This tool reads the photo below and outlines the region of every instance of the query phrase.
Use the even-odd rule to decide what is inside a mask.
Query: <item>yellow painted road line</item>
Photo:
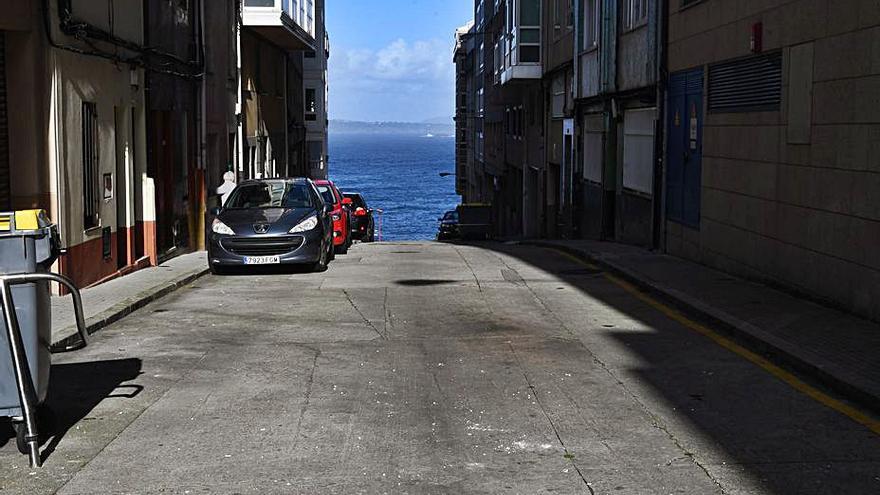
[[[863,425],[876,434],[880,435],[880,420],[815,388],[801,380],[789,372],[756,353],[745,348],[704,325],[689,318],[679,311],[662,303],[644,292],[632,284],[603,270],[603,277],[676,322],[708,338],[720,346],[751,362],[805,395]],[[593,269],[601,269],[597,265],[585,261],[564,251],[555,248],[552,250],[583,266]]]

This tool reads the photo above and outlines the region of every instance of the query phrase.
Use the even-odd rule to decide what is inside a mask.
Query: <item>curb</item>
[[[760,328],[704,303],[698,299],[657,282],[650,281],[636,272],[620,265],[584,250],[560,244],[538,241],[522,241],[523,244],[560,250],[578,258],[595,264],[620,277],[651,294],[656,295],[677,309],[697,315],[699,319],[718,327],[752,350],[793,371],[806,375],[846,398],[880,414],[880,396],[866,390],[858,384],[859,378],[851,377],[849,372],[831,364],[822,364],[808,358],[794,346],[777,338]]]
[[[190,272],[178,279],[152,288],[140,293],[132,298],[127,299],[96,315],[86,318],[85,322],[87,332],[90,336],[105,327],[120,320],[128,315],[192,282],[209,273],[209,268],[205,268]],[[64,348],[76,344],[79,340],[75,325],[71,325],[58,331],[57,334],[71,334],[52,342],[52,347]]]

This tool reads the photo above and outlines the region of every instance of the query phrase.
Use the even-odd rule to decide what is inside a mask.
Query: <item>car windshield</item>
[[[333,192],[330,186],[325,186],[321,185],[323,186],[318,186],[318,190],[323,197],[325,202],[332,205],[336,205],[337,201]]]
[[[443,220],[446,221],[458,221],[458,212],[456,211],[449,211],[444,214]]]
[[[285,182],[261,182],[242,185],[235,189],[225,207],[234,209],[245,208],[314,208],[313,202],[307,184]]]

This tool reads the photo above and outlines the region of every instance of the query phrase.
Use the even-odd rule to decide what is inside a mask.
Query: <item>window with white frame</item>
[[[599,0],[584,0],[583,50],[588,50],[597,47],[599,43],[600,13]]]
[[[506,22],[504,31],[505,47],[505,68],[523,64],[539,64],[541,60],[541,2],[537,0],[507,0]]]
[[[647,24],[648,14],[648,0],[623,0],[623,22],[625,30],[631,30]]]

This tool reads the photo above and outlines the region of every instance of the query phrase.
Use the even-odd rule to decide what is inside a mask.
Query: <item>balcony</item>
[[[280,47],[290,50],[315,50],[316,46],[314,35],[314,6],[312,0],[243,0],[242,21],[244,27],[252,30]]]
[[[503,63],[500,76],[501,84],[506,84],[512,81],[542,79],[543,73],[541,54],[541,0],[507,0],[506,7],[506,22],[502,41],[504,50]]]

